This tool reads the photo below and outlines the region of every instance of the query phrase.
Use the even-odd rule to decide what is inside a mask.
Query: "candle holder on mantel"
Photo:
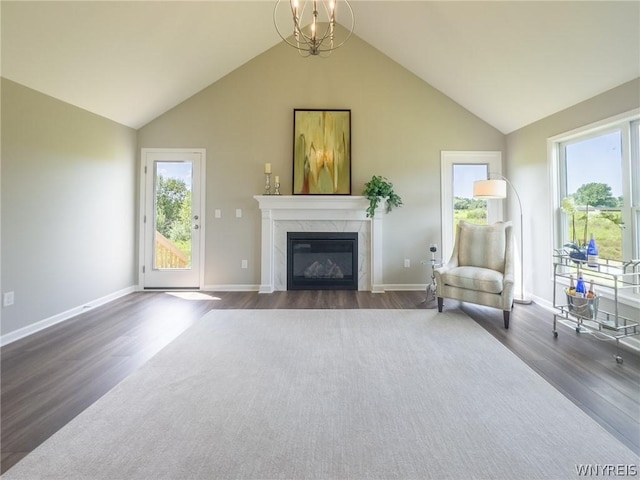
[[[274,187],[274,191],[273,195],[280,195],[280,185],[279,176],[276,176],[275,179]]]
[[[265,180],[264,195],[271,195],[271,186],[270,181],[271,173],[265,173]]]

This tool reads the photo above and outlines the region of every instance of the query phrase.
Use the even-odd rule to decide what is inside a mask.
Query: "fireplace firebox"
[[[287,290],[294,290],[357,290],[358,286],[358,233],[330,232],[287,232]]]

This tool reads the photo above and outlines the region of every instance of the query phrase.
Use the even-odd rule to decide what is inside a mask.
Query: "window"
[[[475,181],[487,179],[489,173],[487,164],[453,164],[453,170],[454,220],[454,232],[459,221],[462,220],[476,224],[487,224],[487,200],[477,199],[473,199],[473,185]]]
[[[556,249],[570,242],[580,247],[586,246],[592,235],[598,244],[600,258],[622,261],[638,258],[640,246],[638,231],[640,220],[639,198],[640,194],[638,177],[640,172],[639,150],[640,122],[636,114],[577,130],[569,134],[558,136],[551,140],[552,153],[555,163],[557,183],[555,231]]]
[[[473,199],[472,189],[474,181],[488,178],[489,173],[501,174],[502,160],[502,154],[498,151],[441,151],[441,196],[442,218],[442,243],[441,258],[447,261],[451,255],[455,238],[455,228],[459,220],[464,220],[474,223],[486,223],[491,224],[502,219],[502,200],[479,200]]]

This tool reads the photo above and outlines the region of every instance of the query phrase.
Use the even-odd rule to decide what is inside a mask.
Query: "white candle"
[[[271,172],[271,163],[267,163],[265,164],[264,173],[266,174],[270,174]]]
[[[275,183],[279,183],[280,181],[279,176],[276,175],[275,178]]]

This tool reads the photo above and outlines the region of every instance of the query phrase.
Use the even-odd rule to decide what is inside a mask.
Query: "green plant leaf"
[[[386,177],[374,175],[371,180],[365,183],[365,187],[363,194],[370,202],[369,206],[367,209],[367,217],[371,218],[375,215],[375,210],[383,199],[387,199],[386,212],[388,213],[395,207],[400,207],[403,203],[400,196],[395,193],[393,185]]]

